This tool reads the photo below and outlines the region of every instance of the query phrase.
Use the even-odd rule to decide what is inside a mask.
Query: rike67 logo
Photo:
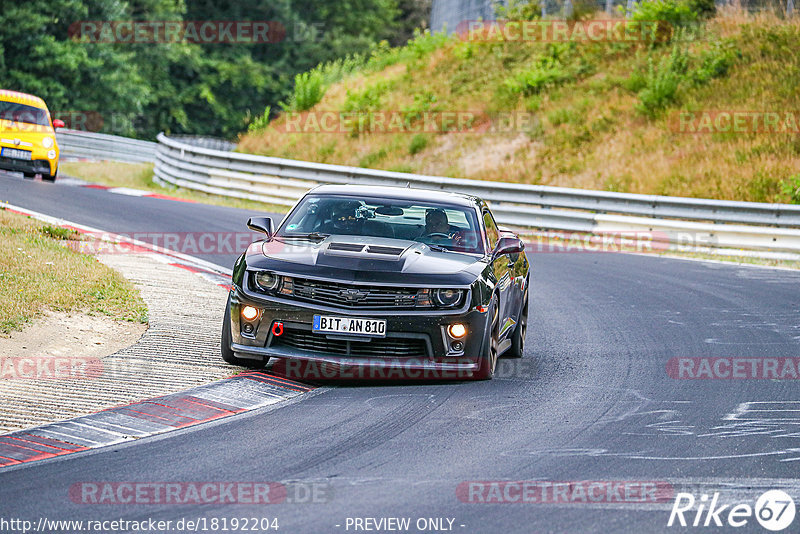
[[[754,507],[746,503],[719,505],[719,493],[715,493],[709,501],[709,496],[704,494],[698,500],[691,493],[678,493],[675,498],[667,526],[679,525],[685,527],[690,525],[696,527],[722,526],[739,527],[745,526],[754,517],[761,526],[770,531],[782,531],[791,525],[795,517],[796,507],[792,497],[782,490],[770,490],[761,495],[756,501]]]

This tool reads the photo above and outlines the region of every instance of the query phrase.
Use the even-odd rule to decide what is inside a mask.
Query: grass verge
[[[134,286],[118,273],[93,257],[76,252],[64,246],[68,241],[80,239],[80,235],[74,231],[44,224],[28,217],[0,209],[0,335],[7,335],[12,331],[21,329],[23,325],[45,310],[62,311],[81,311],[106,315],[119,321],[147,322],[147,308]]]

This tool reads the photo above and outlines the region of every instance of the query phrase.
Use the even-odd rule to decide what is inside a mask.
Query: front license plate
[[[12,148],[3,147],[0,151],[0,156],[10,158],[30,161],[32,157],[32,153],[29,151]]]
[[[329,316],[314,315],[312,331],[316,333],[347,334],[354,335],[380,337],[385,337],[386,333],[386,321],[382,320],[365,318],[356,318]]]

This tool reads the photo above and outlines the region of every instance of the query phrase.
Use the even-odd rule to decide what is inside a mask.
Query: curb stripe
[[[107,446],[188,427],[250,411],[264,406],[278,404],[312,391],[316,387],[262,372],[251,371],[182,392],[144,400],[64,421],[0,436],[0,468],[22,464]]]
[[[303,388],[306,390],[311,390],[315,388],[315,385],[305,384],[274,374],[267,374],[259,372],[246,372],[235,376],[261,380],[269,380],[276,383],[281,383],[296,387]]]

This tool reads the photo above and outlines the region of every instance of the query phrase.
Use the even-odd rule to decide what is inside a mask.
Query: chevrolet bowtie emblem
[[[357,302],[362,300],[368,296],[368,293],[369,292],[351,288],[351,289],[340,290],[340,296],[350,303]]]

